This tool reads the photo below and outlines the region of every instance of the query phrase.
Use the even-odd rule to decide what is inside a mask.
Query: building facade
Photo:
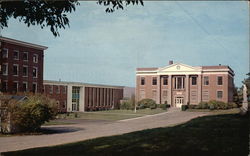
[[[136,100],[138,101],[143,99],[148,98],[155,100],[157,104],[162,104],[167,103],[174,107],[181,107],[181,105],[185,105],[189,104],[196,105],[203,101],[207,101],[214,100],[226,102],[233,102],[234,75],[234,71],[228,66],[218,65],[220,66],[201,66],[195,67],[179,63],[173,63],[173,61],[169,61],[169,65],[165,67],[159,68],[137,68],[136,75]]]
[[[115,86],[103,85],[72,82],[52,81],[44,80],[44,93],[51,98],[55,99],[58,102],[58,106],[59,112],[78,112],[78,111],[82,112],[87,111],[102,110],[111,109],[115,109],[119,108],[121,98],[122,100],[123,98],[123,86]]]
[[[14,94],[18,92],[35,92],[42,93],[43,89],[43,67],[44,51],[47,47],[31,43],[16,40],[4,37],[0,37],[0,92],[11,94]]]

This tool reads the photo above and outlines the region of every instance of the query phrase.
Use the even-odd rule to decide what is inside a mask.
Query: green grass
[[[26,155],[24,156],[31,155],[58,155],[62,156],[67,155],[82,155],[86,156],[88,155],[99,156],[103,155],[136,156],[155,155],[178,156],[182,155],[185,156],[189,155],[192,156],[231,156],[229,155],[245,156],[248,154],[249,120],[249,115],[243,117],[237,114],[226,114],[224,115],[219,115],[200,117],[183,124],[172,127],[152,129],[135,132],[117,136],[105,137],[79,142],[57,146],[30,149],[26,150],[6,153],[3,155]]]
[[[134,118],[143,116],[148,115],[156,114],[164,112],[166,112],[167,111],[159,108],[157,109],[145,109],[137,110],[136,114],[134,111],[135,110],[111,110],[103,111],[87,112],[79,113],[81,112],[75,113],[70,113],[68,117],[66,114],[61,114],[57,117],[64,119],[85,119],[102,120],[120,120]],[[77,117],[74,115],[77,114]]]

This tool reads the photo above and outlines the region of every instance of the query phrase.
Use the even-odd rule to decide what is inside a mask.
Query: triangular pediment
[[[176,63],[162,68],[159,68],[158,72],[196,72],[201,71],[201,67],[195,67],[180,63]]]

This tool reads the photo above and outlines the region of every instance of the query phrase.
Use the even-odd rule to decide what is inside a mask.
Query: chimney
[[[173,64],[173,60],[170,60],[169,63],[169,65],[172,65]]]
[[[221,66],[221,64],[218,65]]]

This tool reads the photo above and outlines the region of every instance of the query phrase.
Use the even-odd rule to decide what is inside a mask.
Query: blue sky
[[[45,54],[45,60],[44,79],[70,81],[131,86],[135,86],[135,69],[138,67],[162,67],[167,65],[169,60],[172,60],[193,66],[208,65],[229,65],[235,72],[235,82],[236,86],[240,86],[242,80],[247,76],[245,75],[249,70],[249,12],[247,2],[242,1],[236,2],[217,2],[213,1],[187,2],[160,1],[154,2],[144,2],[144,6],[129,6],[122,10],[111,13],[105,13],[105,7],[97,5],[96,2],[90,1],[86,2],[81,2],[81,5],[77,7],[76,12],[69,14],[70,24],[70,28],[60,30],[60,37],[54,37],[48,28],[42,29],[38,26],[34,26],[28,27],[22,23],[12,19],[9,22],[9,27],[2,30],[2,35],[8,37],[48,46],[49,47]]]

